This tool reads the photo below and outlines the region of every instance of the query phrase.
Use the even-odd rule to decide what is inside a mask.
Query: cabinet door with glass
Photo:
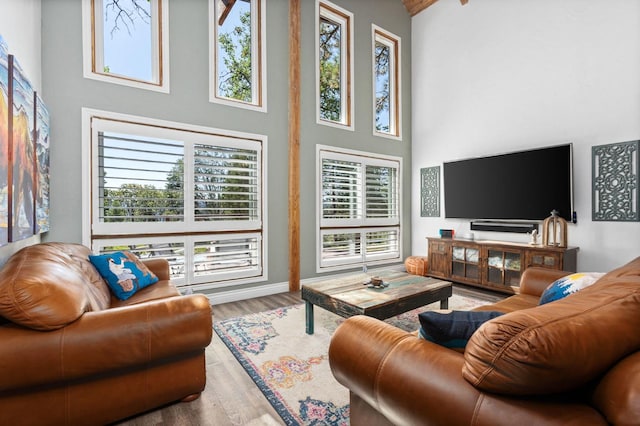
[[[476,244],[468,245],[461,243],[452,243],[452,253],[451,276],[452,279],[458,279],[464,282],[477,283],[481,283],[481,276],[480,272],[481,268],[480,246]]]
[[[542,267],[559,270],[563,269],[562,256],[561,252],[540,251],[534,250],[527,250],[527,267]]]
[[[487,260],[487,266],[485,271],[484,284],[501,287],[512,287],[515,291],[519,286],[520,280],[523,269],[523,255],[522,251],[513,249],[507,249],[496,247],[487,247],[485,256]]]

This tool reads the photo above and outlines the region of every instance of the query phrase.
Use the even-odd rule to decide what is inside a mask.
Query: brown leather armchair
[[[165,260],[157,259],[146,262],[147,267],[158,276],[159,282],[141,290],[125,302],[112,297],[106,284],[88,260],[89,249],[79,244],[44,243],[24,248],[12,256],[0,271],[0,368],[0,424],[23,425],[61,425],[106,424],[175,401],[196,399],[205,387],[205,364],[204,351],[212,336],[212,319],[209,301],[204,295],[181,296],[169,280],[169,267]]]
[[[375,319],[362,316],[349,318],[336,330],[330,345],[329,355],[332,371],[337,380],[350,390],[351,425],[561,425],[640,424],[640,333],[636,330],[640,320],[640,257],[626,265],[610,272],[589,287],[558,301],[538,306],[538,300],[545,287],[565,273],[538,268],[528,268],[522,276],[521,293],[481,309],[507,312],[481,326],[473,335],[462,353],[429,342]]]

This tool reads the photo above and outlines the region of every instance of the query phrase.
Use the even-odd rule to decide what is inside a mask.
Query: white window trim
[[[94,52],[94,33],[92,12],[93,8],[92,4],[94,0],[82,0],[82,31],[83,53],[83,74],[84,78],[141,89],[166,93],[170,93],[170,81],[169,72],[170,68],[169,53],[169,0],[150,0],[159,2],[161,15],[159,27],[153,19],[152,26],[155,42],[152,54],[153,62],[153,74],[158,83],[148,82],[122,76],[118,76],[95,72],[93,68],[94,56],[98,57],[101,52]],[[97,23],[96,33],[100,32],[102,23]],[[99,43],[95,43],[95,49],[102,49]],[[160,51],[161,58],[157,58]]]
[[[361,259],[357,262],[344,262],[340,260],[326,262],[323,266],[322,255],[322,236],[333,231],[328,228],[334,225],[339,229],[341,224],[330,219],[322,219],[321,199],[322,189],[321,175],[323,152],[331,152],[333,158],[343,156],[346,160],[351,156],[364,157],[368,159],[368,164],[386,165],[389,161],[398,163],[398,187],[397,191],[398,215],[398,221],[390,221],[383,219],[378,221],[370,220],[366,222],[362,220],[357,224],[350,219],[344,220],[342,224],[346,232],[351,225],[354,232],[364,233],[374,231],[383,231],[387,229],[398,229],[398,257],[376,260],[374,256],[366,261],[367,266],[396,263],[403,259],[403,243],[402,239],[403,221],[402,201],[403,191],[403,159],[400,157],[342,148],[318,144],[316,148],[316,242],[316,273],[321,273],[356,268],[366,263]],[[358,227],[362,223],[367,227]]]
[[[354,58],[355,54],[354,47],[354,14],[326,0],[316,0],[315,33],[315,61],[316,111],[316,122],[319,124],[354,131],[355,127],[354,102]],[[342,55],[341,66],[341,77],[346,80],[346,84],[341,87],[342,115],[340,122],[321,119],[320,100],[320,65],[319,50],[320,42],[319,38],[320,24],[320,17],[324,17],[340,23],[347,37],[342,37],[341,41],[342,45],[341,51]]]
[[[262,275],[250,277],[245,279],[234,279],[227,282],[216,281],[212,284],[203,283],[200,279],[189,285],[194,290],[213,288],[260,282],[268,280],[268,209],[266,208],[268,200],[267,193],[267,156],[268,136],[200,126],[168,121],[101,110],[86,108],[82,108],[82,146],[81,150],[82,162],[82,243],[96,251],[101,246],[107,246],[111,240],[115,240],[118,238],[99,240],[97,244],[92,244],[92,211],[93,207],[92,192],[92,128],[91,124],[93,119],[100,119],[111,120],[126,123],[136,123],[164,129],[177,129],[198,134],[218,134],[223,137],[238,139],[261,140],[262,150],[262,164],[261,169],[262,191],[262,206],[261,210],[262,234],[261,240],[262,248]],[[185,241],[190,243],[197,239],[207,237],[187,236]],[[161,240],[166,241],[172,237],[164,235]],[[144,241],[149,242],[153,237],[145,237]],[[255,231],[248,230],[243,234],[250,234]],[[128,239],[135,243],[135,238]]]
[[[209,101],[213,103],[261,112],[267,112],[267,69],[266,52],[267,46],[266,37],[266,0],[251,0],[251,5],[252,9],[259,8],[259,19],[252,20],[252,34],[258,34],[259,38],[257,43],[252,43],[252,57],[258,58],[259,66],[252,70],[252,89],[256,87],[259,89],[253,91],[254,101],[250,103],[218,96],[217,91],[218,86],[217,71],[217,34],[218,26],[216,23],[216,5],[220,0],[209,0]],[[252,10],[252,17],[254,13]]]
[[[402,89],[402,82],[401,65],[402,61],[401,54],[401,38],[394,34],[372,23],[372,75],[373,77],[372,118],[373,135],[396,140],[402,140],[402,99],[401,95]],[[393,123],[393,128],[396,132],[381,132],[376,129],[376,110],[375,103],[376,99],[375,58],[375,48],[376,42],[385,44],[392,49],[392,65],[390,72],[390,86],[394,87],[393,94],[390,101],[390,117]]]

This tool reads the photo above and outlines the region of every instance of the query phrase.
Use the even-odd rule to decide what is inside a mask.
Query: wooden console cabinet
[[[561,248],[557,247],[483,240],[474,241],[438,238],[428,238],[429,276],[440,278],[460,283],[482,287],[511,294],[519,292],[519,285],[521,276],[525,269],[531,266],[536,266],[575,272],[577,265],[577,255],[578,247]]]

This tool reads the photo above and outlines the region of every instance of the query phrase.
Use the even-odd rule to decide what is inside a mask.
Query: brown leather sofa
[[[79,244],[43,243],[27,247],[14,254],[0,270],[0,407],[0,425],[97,425],[109,423],[175,401],[190,401],[198,397],[205,387],[205,364],[204,351],[212,336],[212,320],[210,302],[204,295],[181,296],[169,280],[168,262],[160,259],[145,261],[146,266],[159,277],[158,282],[141,290],[125,301],[113,298],[106,284],[88,260],[89,249]]]
[[[557,301],[538,306],[539,297],[548,284],[566,273],[539,268],[529,268],[522,274],[521,293],[481,309],[501,311],[507,313],[483,324],[473,335],[462,353],[432,343],[372,318],[361,316],[349,318],[336,331],[331,341],[329,354],[332,371],[337,380],[350,390],[351,425],[569,425],[640,424],[640,257],[606,274],[591,286]]]

